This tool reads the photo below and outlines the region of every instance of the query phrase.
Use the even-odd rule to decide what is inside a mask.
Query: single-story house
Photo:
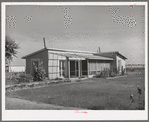
[[[50,79],[54,79],[60,77],[68,78],[81,77],[90,77],[104,70],[107,70],[112,68],[116,70],[117,71],[121,72],[122,68],[125,68],[125,60],[126,58],[119,53],[118,52],[102,53],[100,52],[98,53],[86,51],[66,50],[62,49],[46,48],[44,48],[42,49],[22,57],[22,59],[26,59],[26,73],[29,74],[34,74],[34,66],[32,65],[36,65],[38,67],[39,64],[46,72],[46,77],[48,77]]]

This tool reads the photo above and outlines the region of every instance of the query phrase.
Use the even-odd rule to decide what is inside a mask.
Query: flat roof
[[[84,53],[91,54],[96,52],[89,51],[85,51],[75,50],[63,49],[50,48],[46,48],[49,50],[56,51],[69,52]]]
[[[115,60],[113,58],[109,58],[100,56],[96,56],[92,54],[83,54],[85,55],[81,54],[77,54],[63,53],[55,53],[51,52],[54,54],[63,56],[71,58],[80,58],[81,59],[82,58],[96,60]]]
[[[99,52],[101,53],[97,52],[99,53],[93,53],[97,55],[102,55],[110,53],[115,53],[124,59],[128,59],[126,57],[121,54],[117,51],[112,51],[108,52]]]

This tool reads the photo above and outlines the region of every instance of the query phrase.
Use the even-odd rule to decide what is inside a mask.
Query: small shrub
[[[109,71],[107,71],[109,70],[105,71],[105,78],[109,77]]]
[[[23,73],[21,75],[20,73],[19,79],[19,83],[28,83],[33,81],[33,76],[29,74]]]
[[[100,77],[104,78],[105,76],[105,72],[103,70],[100,75]]]
[[[71,82],[71,80],[69,79],[65,79],[64,82]]]
[[[14,75],[11,79],[11,81],[14,85],[15,84],[19,83],[19,77],[15,76]]]
[[[139,103],[138,108],[139,110],[143,108],[142,103],[144,102],[142,101],[141,100],[142,90],[141,86],[138,85],[137,88],[137,92],[139,96],[137,97],[139,98],[138,105]]]
[[[33,63],[34,69],[34,76],[33,74],[34,79],[32,80],[37,81],[43,81],[45,78],[46,72],[41,65],[42,65],[43,62],[41,62],[41,64],[40,62],[38,66],[35,65],[35,63]]]
[[[134,99],[133,94],[130,95],[130,99],[131,101],[129,102],[134,103]]]
[[[108,70],[106,71],[102,71],[100,75],[100,77],[105,78],[109,77],[109,71]],[[98,75],[98,77],[99,77],[99,76]]]
[[[116,76],[116,73],[114,71],[110,70],[106,70],[99,72],[96,74],[96,78],[101,78],[114,77]]]
[[[144,104],[145,106],[144,101],[145,100],[141,100],[142,90],[141,86],[138,85],[137,88],[138,97],[138,101],[136,100],[138,104],[138,106],[136,108],[140,110],[143,110],[144,108]],[[135,101],[132,93],[130,96],[131,103],[135,103]]]
[[[96,74],[96,78],[100,78],[101,76],[101,72],[99,70]]]
[[[45,74],[46,74],[45,70],[41,68],[37,68],[35,71],[34,77],[34,81],[43,81],[45,78]]]
[[[111,78],[112,77],[115,77],[116,75],[117,74],[112,71],[111,70],[109,74]]]

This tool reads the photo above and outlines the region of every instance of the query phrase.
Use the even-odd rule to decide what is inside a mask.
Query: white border
[[[1,6],[2,24],[1,22],[2,28],[1,27],[2,37],[1,36],[2,43],[2,47],[1,45],[2,51],[2,80],[3,78],[2,85],[2,92],[3,90],[2,97],[2,120],[50,120],[147,120],[148,118],[148,81],[148,57],[147,59],[148,53],[148,20],[147,22],[148,16],[148,6],[147,2],[41,2],[2,2]],[[104,110],[105,111],[100,110],[96,111],[91,110],[87,110],[87,113],[75,113],[74,110],[48,110],[22,110],[5,110],[5,62],[5,15],[6,5],[52,5],[50,6],[57,5],[101,5],[128,5],[145,5],[145,65],[145,73],[146,71],[145,78],[145,87],[146,85],[145,93],[146,91],[145,98],[145,110],[141,110],[141,111],[137,110],[127,111],[129,110],[122,111],[118,111],[120,110],[114,111],[115,110],[110,111]]]

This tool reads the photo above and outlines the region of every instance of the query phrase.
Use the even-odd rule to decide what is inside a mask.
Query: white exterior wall
[[[118,71],[118,60],[121,60],[121,66],[123,66],[123,69],[126,69],[125,62],[126,61],[118,56],[116,56],[116,60],[117,68]]]
[[[60,66],[59,61],[62,60],[66,60],[66,57],[60,55],[52,54],[53,53],[49,51],[48,54],[48,75],[49,79],[54,79],[60,77],[60,73],[59,66]]]
[[[100,61],[96,60],[89,60],[88,69],[89,67],[88,71],[89,69],[89,75],[94,75],[92,74],[96,75],[98,71],[99,72],[106,70],[106,69],[110,69],[110,63],[104,63]]]
[[[60,68],[60,63],[59,65],[60,60],[65,60],[66,61],[66,57],[61,55],[62,54],[68,54],[68,52],[54,51],[48,51],[48,75],[49,79],[54,79],[58,77],[61,77],[60,74],[61,71],[59,70]],[[69,60],[82,60],[85,58],[78,58],[70,57]],[[67,65],[66,67],[67,63],[67,62],[64,63],[65,67],[64,71],[66,72],[67,70]],[[82,53],[77,53],[69,52],[69,54],[80,54]],[[88,55],[87,53],[86,55]],[[64,77],[63,75],[62,77]]]
[[[91,61],[93,60],[89,60],[89,71],[103,71],[105,67],[106,68],[110,69],[110,63],[101,63],[101,62],[97,60],[93,61],[95,60]]]

